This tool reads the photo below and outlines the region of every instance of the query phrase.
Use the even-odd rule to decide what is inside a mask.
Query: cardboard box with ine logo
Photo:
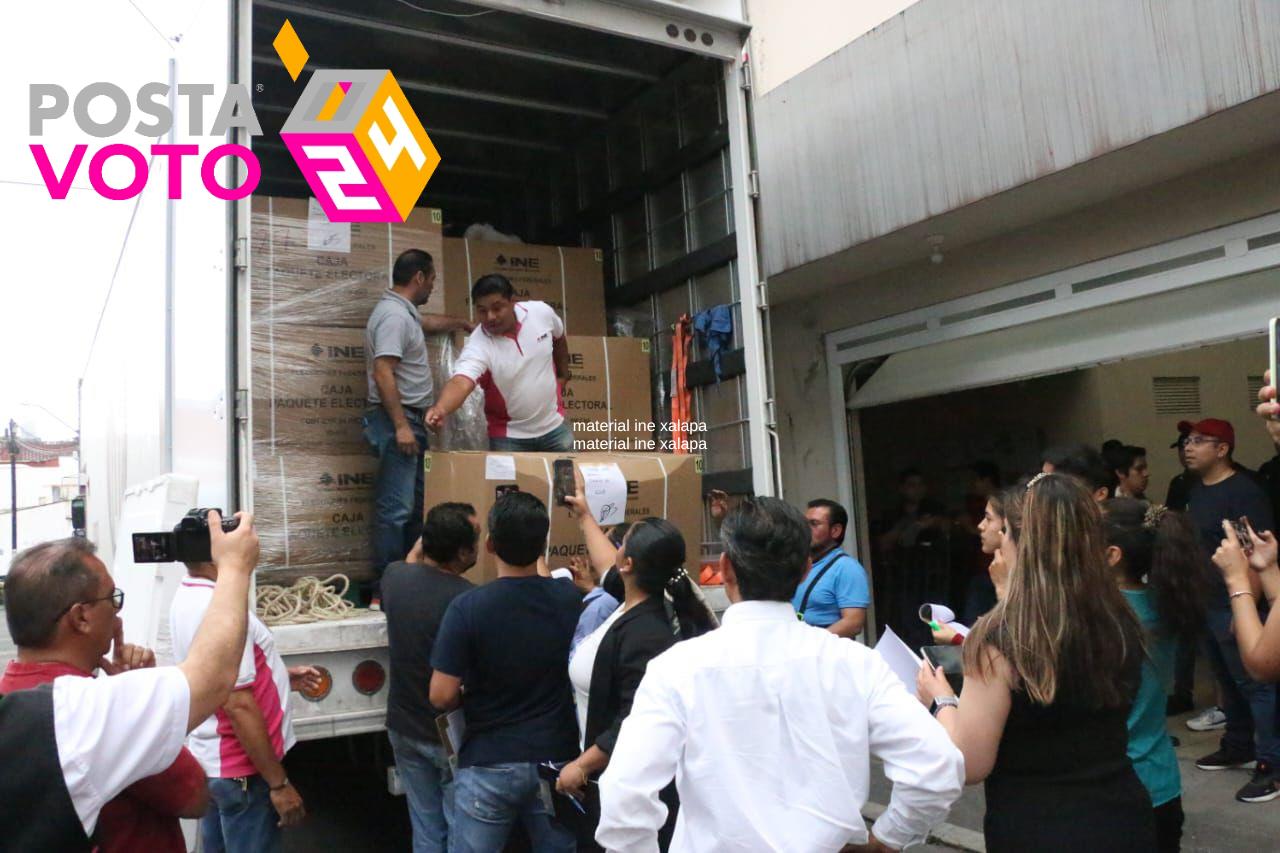
[[[301,324],[363,328],[374,305],[390,286],[393,261],[402,252],[413,247],[430,253],[437,271],[436,287],[429,302],[419,309],[425,313],[444,314],[445,306],[441,210],[424,208],[415,209],[404,223],[330,223],[317,200],[255,196],[252,201],[251,238],[251,322],[254,335],[269,324]]]
[[[650,381],[650,341],[643,338],[571,336],[567,338],[571,379],[564,393],[565,414],[574,425],[576,449],[605,452],[652,451],[653,433],[645,425],[652,420],[652,398]]]
[[[309,450],[329,455],[368,451],[362,433],[362,419],[367,407],[367,383],[364,330],[351,328],[277,324],[252,337],[251,345],[253,398],[251,414],[253,440],[257,448],[271,455],[286,450]]]
[[[260,567],[264,570],[290,570],[289,575],[331,573],[335,568],[353,579],[368,576],[371,557],[373,491],[378,462],[371,454],[325,455],[309,452],[283,452],[275,455],[255,454],[251,474],[255,526],[259,534],[261,552]]]
[[[548,507],[551,523],[547,557],[550,568],[568,567],[571,556],[587,554],[578,524],[566,507],[554,504],[552,467],[555,459],[571,458],[576,465],[602,466],[599,470],[613,470],[620,483],[625,483],[625,506],[618,511],[631,523],[652,515],[668,519],[682,532],[686,543],[687,566],[694,575],[698,565],[702,535],[702,457],[687,455],[657,454],[445,452],[427,454],[424,463],[426,469],[425,502],[428,508],[442,501],[462,501],[475,505],[481,526],[481,561],[465,576],[474,583],[485,583],[496,577],[496,561],[483,547],[488,513],[498,496],[512,489],[536,494]]]

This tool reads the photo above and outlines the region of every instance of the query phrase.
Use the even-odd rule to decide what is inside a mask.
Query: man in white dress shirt
[[[800,511],[775,498],[749,499],[725,518],[720,533],[725,550],[718,563],[731,604],[718,630],[680,643],[650,662],[600,785],[602,814],[595,840],[609,851],[654,851],[667,811],[657,794],[674,776],[681,803],[671,851],[784,851],[792,853],[839,850],[846,845],[870,851],[896,850],[925,840],[929,829],[943,819],[963,788],[963,758],[944,732],[874,651],[798,621],[790,599],[809,566],[809,530]],[[888,806],[869,834],[860,813],[868,795],[871,757],[880,759],[894,789]]]

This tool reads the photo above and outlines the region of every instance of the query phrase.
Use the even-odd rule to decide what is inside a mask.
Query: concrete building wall
[[[767,275],[775,275],[1191,123],[1280,89],[1280,3],[1267,0],[1083,0],[923,0],[756,99],[756,117],[763,205],[762,237]],[[764,9],[753,10],[766,68],[772,29],[787,33]],[[824,33],[813,50],[826,50]]]
[[[786,496],[793,499],[836,491],[823,336],[827,332],[996,287],[1280,210],[1280,149],[1272,148],[951,252],[940,265],[922,263],[903,266],[803,300],[774,305],[771,317],[776,391],[782,440],[780,463]]]
[[[764,95],[904,10],[917,0],[807,0],[799,4],[790,0],[745,0],[752,29],[749,46],[758,97]]]

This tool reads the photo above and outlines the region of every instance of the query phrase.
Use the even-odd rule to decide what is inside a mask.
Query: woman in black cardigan
[[[599,629],[603,636],[583,640],[576,654],[595,654],[590,670],[587,710],[583,727],[584,752],[562,769],[556,790],[582,800],[587,813],[579,818],[579,850],[597,849],[592,839],[599,816],[598,790],[593,781],[604,770],[649,661],[679,640],[698,635],[714,627],[714,618],[692,588],[692,581],[683,568],[686,552],[683,536],[669,521],[648,517],[632,526],[617,551],[615,565],[624,585],[625,597],[617,615]],[[591,552],[610,546],[580,494],[566,498],[578,516]],[[673,830],[678,803],[673,781],[661,794],[669,810],[667,823],[659,837],[661,849],[666,850]],[[674,633],[666,599],[669,594],[679,633]]]

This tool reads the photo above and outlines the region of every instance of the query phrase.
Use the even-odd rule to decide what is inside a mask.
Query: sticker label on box
[[[578,464],[584,480],[584,495],[596,521],[604,527],[624,522],[626,511],[627,482],[616,462],[602,464]]]
[[[313,197],[309,200],[307,237],[309,250],[314,251],[350,254],[351,249],[351,224],[347,222],[330,222],[318,200]]]
[[[486,457],[485,464],[485,476],[486,480],[512,481],[516,479],[516,464],[514,456],[506,455],[497,455],[491,454]]]

